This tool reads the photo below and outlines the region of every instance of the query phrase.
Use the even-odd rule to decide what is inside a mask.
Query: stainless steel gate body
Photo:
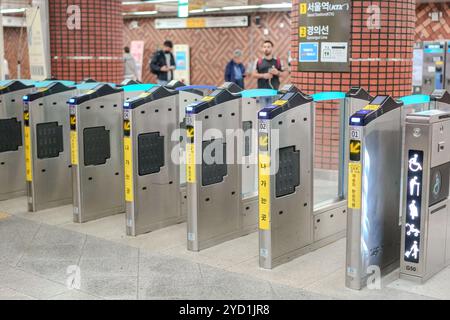
[[[341,168],[339,176],[339,198],[347,200],[348,182],[348,169],[347,171],[349,160],[349,123],[350,117],[358,111],[364,108],[373,98],[365,89],[358,87],[352,87],[346,94],[344,112],[341,112],[341,124],[345,124],[341,128],[340,139],[341,137],[340,145],[345,147],[341,148],[340,149],[339,159]],[[345,205],[347,208],[347,203]]]
[[[23,106],[22,97],[30,93],[35,86],[30,85],[26,85],[19,81],[5,81],[0,83],[0,182],[0,201],[26,195],[25,165],[23,137]]]
[[[450,231],[449,196],[450,166],[450,154],[449,150],[450,138],[450,113],[437,110],[432,110],[409,115],[406,120],[404,154],[404,168],[403,183],[405,187],[402,194],[403,210],[400,264],[400,277],[423,283],[450,263]]]
[[[400,242],[399,212],[400,182],[401,178],[402,110],[403,103],[386,96],[377,96],[369,105],[352,116],[350,122],[350,137],[348,183],[347,255],[346,274],[346,285],[353,289],[361,289],[369,275],[374,272],[374,268],[378,268],[382,273],[386,273],[398,267]]]
[[[430,99],[430,109],[432,109],[444,111],[450,111],[450,94],[447,90],[443,89],[441,90],[436,90],[431,94]]]
[[[76,93],[76,87],[68,87],[61,83],[55,82],[46,87],[40,88],[35,92],[23,97],[24,107],[24,134],[26,175],[28,199],[28,209],[33,212],[72,203],[71,165],[70,160],[70,138],[69,111],[67,107],[67,100]]]
[[[87,93],[71,98],[69,102],[71,129],[70,134],[71,138],[71,153],[74,206],[74,221],[81,223],[119,213],[125,212],[124,187],[123,142],[123,110],[124,94],[123,89],[114,88],[107,84],[100,84]]]
[[[341,99],[340,153],[338,198],[318,204],[314,204],[314,139],[315,105],[312,97],[306,96],[295,87],[290,90],[270,107],[259,112],[259,207],[260,267],[270,269],[320,247],[340,239],[345,235],[346,209],[346,177],[344,171],[347,160],[344,150],[349,147],[346,140],[347,124],[352,110],[360,110],[371,96],[361,88],[352,88],[347,94],[330,92],[314,95],[315,101],[324,101]]]
[[[445,78],[444,85],[443,89],[448,90],[450,90],[450,41],[447,41],[445,47],[446,54],[444,55],[446,56],[445,63]]]
[[[125,168],[125,189],[127,234],[134,236],[145,233],[170,225],[185,221],[186,216],[181,204],[185,203],[182,193],[180,179],[180,166],[173,157],[177,157],[180,153],[180,144],[178,131],[180,123],[180,106],[201,99],[200,95],[189,92],[181,92],[175,89],[185,86],[181,83],[174,81],[163,87],[155,87],[147,92],[125,103],[124,110],[124,146]]]
[[[187,144],[186,149],[187,165],[186,169],[187,181],[188,215],[188,249],[192,251],[198,251],[237,237],[244,235],[255,230],[257,221],[257,200],[254,193],[249,192],[247,197],[243,197],[243,180],[248,179],[248,186],[254,178],[251,173],[243,170],[245,159],[251,155],[251,150],[256,151],[256,142],[244,133],[243,129],[256,127],[256,116],[258,108],[255,98],[239,98],[240,87],[227,83],[201,101],[186,108]],[[247,170],[252,170],[250,165]]]

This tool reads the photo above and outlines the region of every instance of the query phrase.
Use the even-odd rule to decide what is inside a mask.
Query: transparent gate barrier
[[[72,203],[70,151],[70,139],[69,112],[66,104],[68,99],[76,93],[76,86],[67,86],[59,82],[49,82],[48,87],[41,87],[36,91],[23,97],[25,158],[28,201],[28,210],[34,212],[49,208]]]
[[[27,85],[19,81],[1,81],[0,84],[0,182],[0,201],[22,196],[26,194],[25,166],[25,162],[23,144],[23,108],[22,97],[28,94],[34,89],[34,85]]]
[[[347,159],[344,151],[347,147],[346,136],[348,120],[352,111],[361,109],[371,97],[367,92],[360,88],[352,88],[348,93],[338,92],[322,92],[309,97],[296,88],[291,90],[272,105],[259,112],[259,232],[260,242],[259,259],[260,267],[270,269],[343,237],[345,233],[346,210],[345,165]],[[335,158],[339,160],[334,170],[324,169],[317,160],[317,143],[326,140],[330,146],[334,138],[337,143]],[[333,127],[336,132],[329,132],[329,139],[314,139],[315,133],[322,134],[319,127],[327,127],[327,131]],[[333,112],[337,121],[333,123],[332,114]],[[321,118],[327,116],[327,124]],[[326,107],[327,114],[321,110]]]
[[[403,165],[405,169],[402,179],[404,186],[402,194],[403,211],[400,261],[400,278],[423,283],[450,264],[450,224],[449,201],[450,163],[450,153],[448,149],[450,142],[450,113],[438,110],[431,110],[413,114],[406,117]]]
[[[181,183],[180,166],[180,124],[185,121],[180,121],[184,116],[182,111],[187,105],[200,100],[203,95],[202,91],[197,90],[195,86],[186,87],[181,82],[173,81],[166,86],[156,87],[125,103],[124,108],[124,147],[125,169],[125,188],[127,235],[135,236],[167,226],[185,221],[186,217],[185,198],[185,186]]]
[[[346,200],[346,187],[347,183],[345,170],[348,159],[347,152],[344,151],[348,149],[348,121],[351,115],[365,106],[372,98],[369,93],[362,88],[358,87],[352,87],[347,93],[341,92],[324,92],[313,94],[312,97],[314,101],[314,156],[313,160],[314,174],[314,207],[316,211],[322,207],[326,209],[330,204]]]
[[[186,152],[187,163],[186,168],[188,211],[188,250],[198,251],[249,233],[256,230],[257,222],[257,187],[256,183],[257,169],[256,161],[257,147],[256,137],[257,117],[257,112],[260,108],[257,99],[258,93],[254,91],[241,92],[240,88],[234,84],[226,83],[200,102],[187,107],[186,112],[187,139]],[[276,95],[277,91],[271,90],[270,95]],[[259,92],[263,97],[268,92]]]
[[[369,105],[352,116],[350,123],[350,148],[349,153],[350,161],[348,170],[349,182],[349,191],[347,231],[347,249],[346,286],[353,289],[360,289],[365,286],[369,276],[376,272],[383,274],[388,273],[399,266],[400,248],[400,217],[402,210],[402,205],[400,199],[401,189],[408,187],[401,183],[404,170],[402,165],[403,151],[402,147],[405,142],[403,134],[406,116],[445,105],[443,101],[439,102],[433,97],[421,95],[414,95],[395,100],[387,96],[376,97]]]

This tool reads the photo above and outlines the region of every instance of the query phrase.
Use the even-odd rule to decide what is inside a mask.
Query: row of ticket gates
[[[450,263],[450,223],[449,200],[450,166],[450,94],[442,90],[434,92],[431,96],[415,95],[396,100],[388,96],[373,97],[362,88],[352,88],[348,93],[331,92],[306,95],[294,86],[288,85],[278,92],[271,90],[242,90],[234,84],[226,83],[221,87],[189,86],[173,81],[166,86],[136,84],[124,86],[102,83],[91,83],[11,81],[0,83],[0,201],[26,195],[30,213],[73,203],[73,221],[81,223],[125,212],[127,236],[135,236],[187,220],[187,250],[198,251],[259,230],[259,247],[260,267],[270,269],[347,236],[346,286],[361,290],[375,265],[384,274],[400,266],[401,277],[423,282]],[[314,202],[314,149],[315,105],[330,101],[340,104],[339,196],[319,204]],[[262,96],[273,96],[275,102],[270,106],[260,107]]]

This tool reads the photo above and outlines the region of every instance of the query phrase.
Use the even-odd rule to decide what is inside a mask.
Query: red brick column
[[[52,76],[57,78],[78,81],[89,77],[99,81],[103,81],[119,83],[123,80],[123,64],[122,60],[123,32],[122,9],[121,0],[49,0],[50,42]],[[74,26],[74,20],[70,19],[73,11],[67,12],[69,7],[74,5],[80,8],[80,28]]]
[[[415,0],[363,1],[352,1],[351,40],[350,52],[351,72],[347,73],[305,72],[298,72],[298,32],[299,4],[302,0],[293,0],[292,18],[291,47],[293,60],[292,65],[292,82],[305,92],[309,94],[326,91],[347,91],[352,86],[362,86],[373,95],[384,94],[400,97],[412,93],[412,51],[415,33],[416,9]],[[338,163],[339,117],[339,106],[335,103],[322,103],[317,106],[316,119],[316,154],[315,163],[316,167],[328,169],[335,169]],[[381,29],[369,29],[367,22],[370,17],[367,9],[375,4],[381,8]]]

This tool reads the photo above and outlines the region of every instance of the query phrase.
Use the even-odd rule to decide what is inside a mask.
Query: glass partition
[[[315,102],[314,136],[314,206],[315,208],[334,203],[345,199],[345,190],[344,186],[345,180],[343,177],[345,173],[345,145],[346,129],[348,122],[348,117],[346,109],[345,94],[333,92],[313,95]]]

